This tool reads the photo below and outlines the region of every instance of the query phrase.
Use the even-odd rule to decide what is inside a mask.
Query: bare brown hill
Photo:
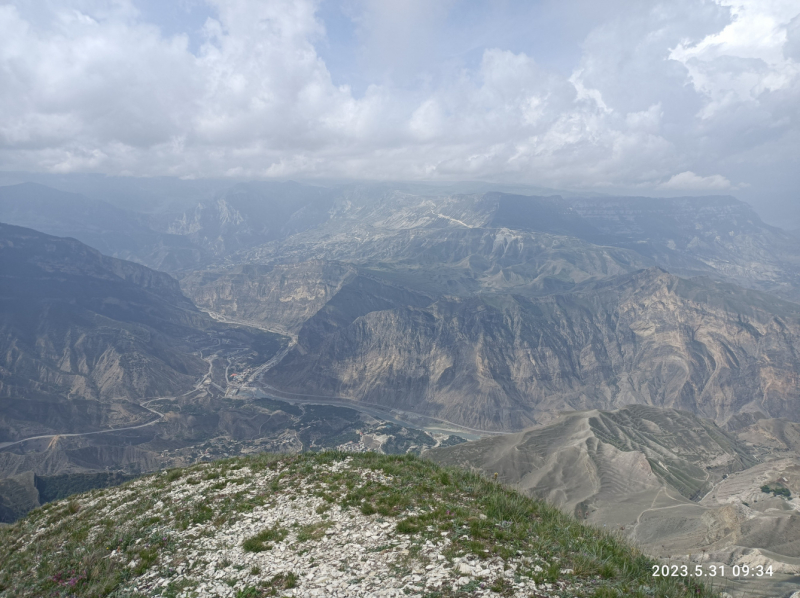
[[[685,412],[641,406],[632,406],[613,411],[568,412],[551,424],[521,432],[428,451],[424,455],[438,463],[466,467],[548,501],[570,513],[628,537],[648,553],[693,567],[726,566],[729,575],[722,587],[736,596],[790,596],[800,574],[800,545],[797,532],[800,527],[800,454],[784,452],[781,458],[758,463],[755,456],[766,454],[761,440],[770,442],[769,430],[792,428],[797,424],[767,420],[756,430],[751,427],[737,435],[723,430],[710,421]],[[772,572],[757,579],[730,575],[733,566],[768,569]]]
[[[511,484],[585,518],[598,509],[613,509],[632,500],[641,502],[641,495],[650,496],[668,484],[674,491],[674,495],[698,500],[727,475],[755,465],[757,461],[745,445],[710,421],[686,412],[635,405],[613,411],[592,410],[566,413],[548,425],[513,434],[485,438],[481,440],[429,451],[426,455],[437,462],[477,469],[491,475],[497,472],[499,481]]]

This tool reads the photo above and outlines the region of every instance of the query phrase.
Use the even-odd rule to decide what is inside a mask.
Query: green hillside
[[[667,597],[715,595],[691,579],[652,577],[653,561],[609,533],[582,524],[554,508],[463,470],[442,468],[418,457],[327,452],[285,456],[266,454],[196,465],[146,476],[114,488],[96,490],[45,505],[13,525],[0,529],[0,598],[55,596],[173,597],[220,596],[255,598],[262,596],[452,596]]]

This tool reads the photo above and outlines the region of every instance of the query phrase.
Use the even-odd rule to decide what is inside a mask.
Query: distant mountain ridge
[[[171,235],[155,230],[150,221],[151,217],[118,207],[97,199],[90,199],[77,194],[61,192],[35,183],[25,183],[0,188],[0,222],[29,228],[56,236],[72,237],[107,255],[146,264],[151,267],[168,270],[177,270],[202,264],[212,259],[207,251],[194,245],[188,240],[178,235]]]
[[[704,274],[780,295],[791,300],[800,301],[800,237],[765,224],[748,205],[729,196],[680,197],[676,198],[527,196],[496,192],[474,194],[414,193],[387,185],[345,185],[322,187],[292,183],[254,183],[233,183],[225,189],[213,184],[213,199],[202,193],[192,209],[143,213],[119,209],[119,199],[109,197],[110,203],[58,191],[33,183],[0,187],[0,220],[58,235],[75,237],[104,253],[173,272],[252,263],[281,263],[324,259],[363,264],[384,255],[394,259],[393,252],[404,243],[402,236],[410,231],[447,238],[459,229],[494,234],[503,230],[530,237],[540,234],[567,237],[596,246],[615,247],[628,251],[637,268],[657,265],[683,277]]]
[[[433,197],[418,196],[397,192],[371,197],[354,192],[338,199],[328,221],[286,239],[249,250],[236,257],[237,262],[277,263],[313,259],[331,259],[363,265],[400,259],[409,236],[435,239],[441,245],[444,240],[467,234],[509,235],[534,239],[542,235],[568,238],[576,245],[617,248],[617,255],[629,254],[624,261],[637,262],[630,270],[656,265],[682,276],[707,275],[747,287],[774,293],[790,300],[800,301],[800,239],[790,233],[765,224],[748,205],[728,196],[668,198],[606,197],[587,199],[523,196],[495,193]]]
[[[335,191],[320,187],[307,186],[289,182],[264,185],[253,183],[240,183],[210,201],[199,202],[193,209],[155,221],[153,226],[167,233],[181,236],[197,246],[217,256],[224,256],[278,239],[284,238],[320,224],[328,219]]]

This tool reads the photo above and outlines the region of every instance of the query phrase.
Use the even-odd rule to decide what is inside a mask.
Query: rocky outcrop
[[[356,275],[356,269],[350,265],[319,261],[296,264],[265,266],[255,264],[239,266],[229,270],[196,272],[181,279],[182,288],[200,308],[221,316],[254,325],[294,333],[321,308],[348,282]]]

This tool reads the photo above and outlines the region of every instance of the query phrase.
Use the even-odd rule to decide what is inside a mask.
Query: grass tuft
[[[272,549],[270,542],[277,542],[282,540],[288,535],[288,531],[277,524],[269,528],[263,530],[254,536],[246,539],[242,545],[243,549],[247,552],[260,552]]]
[[[297,534],[297,542],[317,541],[323,538],[327,529],[328,529],[332,526],[331,522],[324,521],[322,522],[314,523],[301,526]]]
[[[166,478],[169,483],[173,482],[180,478],[183,474],[183,470],[179,469],[171,469],[167,474]]]

